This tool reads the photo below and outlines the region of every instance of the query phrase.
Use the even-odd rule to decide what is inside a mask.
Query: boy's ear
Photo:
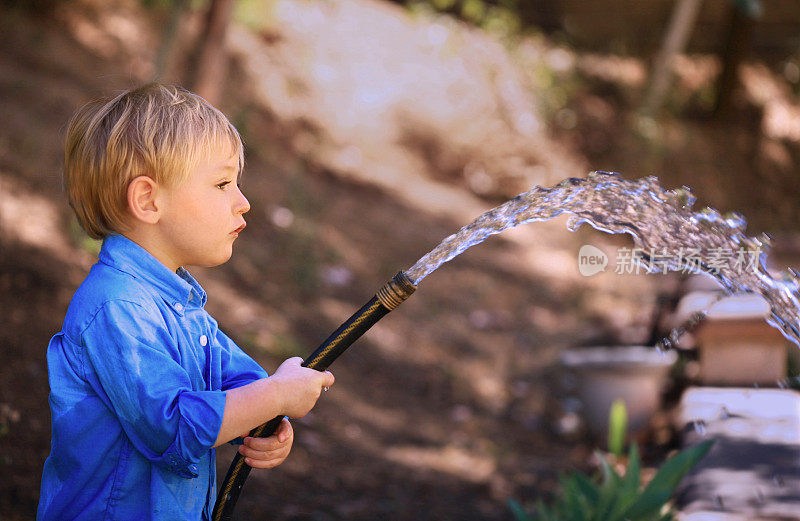
[[[159,220],[161,216],[160,202],[157,198],[159,186],[157,182],[148,176],[138,176],[130,182],[127,192],[127,198],[128,208],[135,219],[150,224],[156,224]]]

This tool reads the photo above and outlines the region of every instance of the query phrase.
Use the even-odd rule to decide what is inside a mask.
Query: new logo
[[[578,268],[581,275],[586,276],[591,276],[603,271],[605,271],[605,269],[608,264],[608,258],[605,252],[594,246],[590,245],[583,245],[578,252]]]

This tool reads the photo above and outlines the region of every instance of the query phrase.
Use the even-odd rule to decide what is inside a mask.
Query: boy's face
[[[230,151],[228,147],[222,147],[206,155],[184,181],[172,187],[160,187],[160,196],[163,211],[158,223],[165,240],[161,247],[165,263],[174,270],[183,265],[205,266],[215,266],[226,262],[231,256],[233,243],[246,225],[243,216],[251,207],[238,186],[238,155]]]

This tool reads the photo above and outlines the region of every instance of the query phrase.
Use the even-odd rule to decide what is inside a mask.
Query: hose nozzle
[[[417,288],[404,272],[401,271],[394,275],[392,279],[379,289],[376,295],[380,302],[387,310],[392,311],[411,295]]]

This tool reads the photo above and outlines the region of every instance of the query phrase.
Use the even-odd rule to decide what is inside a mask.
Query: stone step
[[[676,501],[680,514],[676,517],[680,521],[780,521],[800,520],[800,393],[792,390],[743,388],[693,387],[684,392],[676,421],[682,433],[683,447],[689,447],[707,439],[717,440],[704,459],[686,476],[676,493]]]

